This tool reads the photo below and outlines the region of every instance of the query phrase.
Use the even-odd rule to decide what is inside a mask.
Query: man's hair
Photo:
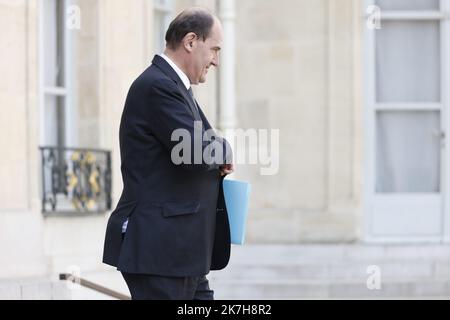
[[[189,9],[182,12],[171,22],[165,36],[166,43],[167,47],[174,50],[178,48],[186,34],[192,32],[196,34],[198,38],[204,41],[209,37],[214,21],[213,15],[204,9],[194,8],[196,9]]]

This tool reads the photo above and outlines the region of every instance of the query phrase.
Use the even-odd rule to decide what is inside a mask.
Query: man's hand
[[[220,175],[222,176],[233,173],[234,172],[234,168],[233,164],[224,164],[219,167]]]

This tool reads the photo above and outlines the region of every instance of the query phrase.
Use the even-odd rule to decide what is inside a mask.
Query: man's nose
[[[219,60],[219,56],[218,55],[214,57],[213,58],[213,59],[211,63],[213,66],[218,67],[220,64]]]

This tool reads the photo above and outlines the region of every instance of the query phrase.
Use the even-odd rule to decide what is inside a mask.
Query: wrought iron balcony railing
[[[111,187],[112,183],[111,174],[111,155],[110,151],[94,149],[70,148],[44,147],[40,147],[42,163],[42,213],[88,213],[103,212],[111,209]]]

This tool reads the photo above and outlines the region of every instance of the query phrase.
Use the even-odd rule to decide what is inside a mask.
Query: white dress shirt
[[[186,74],[171,60],[168,56],[163,53],[161,53],[160,56],[167,61],[167,62],[174,70],[182,81],[185,86],[187,90],[189,90],[191,86],[190,81]]]

